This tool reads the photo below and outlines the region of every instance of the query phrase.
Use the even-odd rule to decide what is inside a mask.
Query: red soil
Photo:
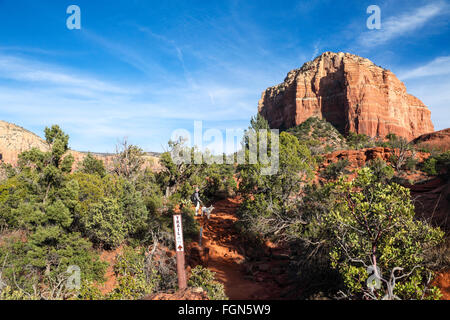
[[[440,288],[441,292],[443,295],[442,300],[450,300],[450,271],[445,271],[447,272],[440,273],[436,278],[433,283]]]
[[[116,262],[117,257],[122,254],[123,250],[123,245],[114,250],[110,251],[102,251],[100,255],[100,260],[110,263],[106,271],[105,276],[106,281],[102,285],[98,287],[102,294],[106,294],[111,292],[115,287],[117,283],[116,278],[114,271],[114,266]]]

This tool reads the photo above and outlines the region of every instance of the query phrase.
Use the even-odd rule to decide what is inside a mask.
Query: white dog
[[[208,221],[210,218],[211,212],[212,212],[214,208],[212,205],[208,208],[209,207],[202,207],[202,217],[205,213],[206,214]]]

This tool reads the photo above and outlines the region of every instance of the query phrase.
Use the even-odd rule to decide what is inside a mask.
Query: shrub
[[[349,295],[363,296],[372,299],[386,298],[391,299],[399,298],[404,299],[431,299],[439,297],[439,292],[437,288],[428,289],[427,281],[429,270],[424,260],[426,252],[441,242],[443,233],[425,223],[414,219],[414,209],[409,196],[409,190],[396,184],[385,184],[378,182],[368,167],[360,170],[356,179],[350,183],[342,180],[330,185],[330,191],[335,194],[335,202],[325,220],[326,227],[331,233],[332,237],[330,241],[334,244],[330,254],[332,266],[338,269],[344,280]],[[379,268],[379,287],[374,288],[365,284],[369,273],[373,273],[375,267]]]
[[[146,235],[144,233],[149,230],[150,223],[150,219],[149,214],[143,200],[142,194],[136,190],[133,184],[126,182],[124,185],[121,197],[119,199],[120,211],[122,211],[123,217],[123,221],[125,229],[128,235],[137,238],[141,238]]]
[[[347,181],[343,178],[320,187],[314,186],[307,188],[298,208],[284,223],[290,226],[285,229],[285,237],[299,253],[299,257],[293,260],[300,274],[299,278],[307,282],[302,285],[310,295],[318,291],[328,291],[332,288],[342,296],[352,299],[397,299],[435,299],[440,297],[439,290],[431,285],[428,281],[434,267],[430,254],[442,240],[443,232],[425,222],[415,219],[414,208],[410,198],[409,190],[397,184],[384,181],[367,167],[358,171],[357,177],[351,181]],[[322,276],[322,280],[315,275],[311,275],[312,283],[308,282],[304,275],[315,269]],[[379,280],[380,287],[372,287],[368,281],[369,277]],[[339,275],[333,275],[330,267],[337,271]],[[374,270],[379,270],[378,278],[374,275]],[[380,161],[377,167],[386,168]],[[324,284],[323,279],[328,279]]]
[[[112,198],[103,198],[98,202],[94,203],[89,207],[87,215],[82,222],[86,231],[86,233],[93,243],[102,245],[107,248],[114,248],[120,245],[124,241],[127,230],[125,224],[124,226],[125,219],[117,200]]]
[[[438,175],[438,172],[436,167],[437,163],[437,162],[436,158],[432,157],[424,161],[422,165],[421,170],[429,175],[433,175],[434,176]]]
[[[108,299],[115,300],[132,300],[139,299],[151,293],[153,288],[152,280],[147,277],[145,266],[145,256],[143,252],[139,252],[134,249],[126,246],[123,253],[118,257],[114,268],[117,278],[118,285],[113,292],[109,294]]]
[[[123,253],[119,256],[115,265],[114,270],[118,278],[118,285],[108,297],[108,299],[116,300],[119,299],[140,299],[152,293],[176,289],[176,268],[174,258],[167,259],[164,251],[160,249],[158,241],[155,236],[152,250],[149,254],[142,249],[136,249],[129,247],[125,247]]]
[[[234,169],[233,165],[223,164],[213,164],[208,166],[205,170],[205,178],[204,182],[201,186],[202,194],[206,202],[210,202],[214,200],[223,199],[230,196],[234,195],[237,185],[233,175],[234,173]]]
[[[199,231],[200,231],[199,225],[195,218],[194,219],[195,211],[191,206],[184,206],[181,210],[182,215],[183,231],[185,235],[185,237],[187,241],[194,240],[198,240]]]
[[[391,162],[395,169],[399,171],[405,169],[415,168],[416,163],[414,159],[414,151],[412,146],[406,139],[402,137],[398,137],[397,135],[391,133],[386,136],[387,142],[384,142],[379,145],[393,149],[394,149],[394,154],[390,157],[389,161]]]
[[[353,149],[360,149],[374,147],[375,145],[374,141],[368,136],[364,134],[358,134],[350,131],[346,137],[347,144]]]
[[[414,157],[412,156],[407,158],[404,165],[405,169],[412,171],[415,171],[418,163],[418,160]]]
[[[139,277],[134,277],[130,275],[124,275],[126,276],[121,276],[117,278],[118,285],[113,291],[106,299],[113,300],[138,300],[151,293],[151,288],[145,281],[145,280]]]
[[[39,297],[36,295],[28,294],[18,289],[14,289],[10,286],[6,286],[1,289],[0,290],[0,300],[39,300]]]
[[[376,159],[369,161],[366,165],[372,172],[378,181],[385,183],[386,182],[390,181],[393,177],[395,172],[393,168],[390,166],[383,160],[379,158],[376,158]]]
[[[335,180],[342,175],[344,175],[349,173],[351,172],[347,170],[347,168],[350,164],[350,162],[346,159],[341,159],[336,162],[329,165],[325,168],[323,173],[322,176],[328,180]]]
[[[301,144],[305,144],[310,150],[313,155],[325,153],[329,153],[336,150],[346,148],[345,139],[333,125],[325,120],[315,117],[311,117],[299,125],[285,131],[295,136]]]
[[[103,161],[100,160],[96,158],[90,153],[88,153],[88,154],[83,160],[80,167],[80,172],[82,172],[88,174],[98,174],[102,179],[106,174],[106,170]]]
[[[158,184],[156,175],[150,170],[146,169],[139,175],[134,183],[136,190],[140,192],[145,205],[148,211],[151,216],[157,215],[157,211],[162,207],[162,193],[160,188]]]
[[[80,300],[104,300],[105,296],[103,295],[98,287],[95,283],[86,280],[81,282],[81,287],[76,296],[75,299]]]
[[[446,151],[446,152],[430,157],[422,163],[421,168],[421,170],[425,172],[430,175],[441,175],[447,178],[450,172],[450,151]]]
[[[145,154],[142,149],[138,147],[133,145],[129,145],[127,140],[125,138],[120,144],[116,146],[116,153],[113,158],[113,172],[122,177],[129,179],[135,179],[135,175],[139,173],[145,161],[144,156]]]
[[[278,227],[278,223],[276,223],[274,218],[280,213],[286,210],[287,211],[288,206],[283,204],[279,199],[271,199],[266,195],[261,193],[259,194],[255,194],[252,198],[248,198],[243,201],[237,212],[241,217],[240,221],[238,221],[237,226],[246,237],[255,241],[259,242],[279,231]]]
[[[75,233],[66,234],[60,227],[40,227],[26,239],[24,236],[16,238],[10,236],[0,247],[0,260],[2,264],[2,281],[15,290],[19,289],[26,299],[61,299],[73,296],[73,290],[65,286],[68,275],[67,271],[68,267],[74,265],[79,267],[81,271],[81,279],[88,281],[95,281],[100,282],[104,281],[103,277],[107,264],[100,261],[98,256],[92,249],[92,244]]]
[[[193,287],[200,287],[204,289],[207,293],[209,299],[212,300],[228,300],[228,299],[225,293],[223,284],[220,283],[215,280],[215,273],[206,268],[201,266],[197,266],[191,270],[191,275],[188,282],[188,286]]]
[[[77,172],[72,173],[73,158],[68,152],[69,137],[57,126],[44,129],[48,148],[47,153],[34,148],[19,155],[19,167],[14,169],[9,167],[2,171],[0,183],[0,294],[3,298],[34,299],[103,298],[93,284],[102,282],[107,263],[100,262],[93,245],[111,249],[123,244],[126,240],[138,246],[150,243],[149,239],[156,233],[166,235],[172,219],[163,215],[161,189],[154,174],[141,168],[144,154],[139,148],[125,144],[115,157],[114,173],[107,173],[102,163],[90,154],[86,156]],[[136,298],[150,287],[165,288],[171,287],[173,268],[167,267],[145,268],[145,284],[139,274],[122,274],[115,297]],[[83,286],[78,293],[64,286],[68,277],[67,268],[72,265],[80,267]],[[169,262],[161,266],[172,266]],[[164,236],[165,241],[171,237]]]
[[[101,201],[105,196],[105,181],[97,175],[83,173],[78,171],[77,173],[73,174],[71,178],[78,184],[79,189],[77,203],[74,212],[75,226],[78,230],[82,230],[83,226],[80,225],[81,220],[86,220],[90,206]]]

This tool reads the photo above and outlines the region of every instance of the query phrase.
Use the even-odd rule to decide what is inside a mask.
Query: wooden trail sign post
[[[185,289],[187,286],[185,267],[185,258],[184,249],[183,236],[182,219],[181,215],[173,215],[174,232],[175,238],[175,245],[176,255],[177,267],[178,283],[179,289]]]
[[[200,228],[199,241],[199,245],[201,248],[202,244],[203,229],[203,224]]]

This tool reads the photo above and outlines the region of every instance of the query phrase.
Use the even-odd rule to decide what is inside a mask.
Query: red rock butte
[[[346,134],[350,131],[364,134],[374,137],[385,137],[389,132],[404,137],[410,140],[421,135],[434,131],[434,127],[431,121],[431,112],[419,99],[407,93],[405,85],[390,71],[376,65],[369,60],[349,53],[341,53],[325,52],[312,61],[305,63],[300,69],[296,69],[289,72],[283,83],[269,88],[263,93],[258,105],[258,112],[267,119],[271,128],[286,129],[300,124],[311,117],[318,117],[326,120],[332,124],[342,133]]]

